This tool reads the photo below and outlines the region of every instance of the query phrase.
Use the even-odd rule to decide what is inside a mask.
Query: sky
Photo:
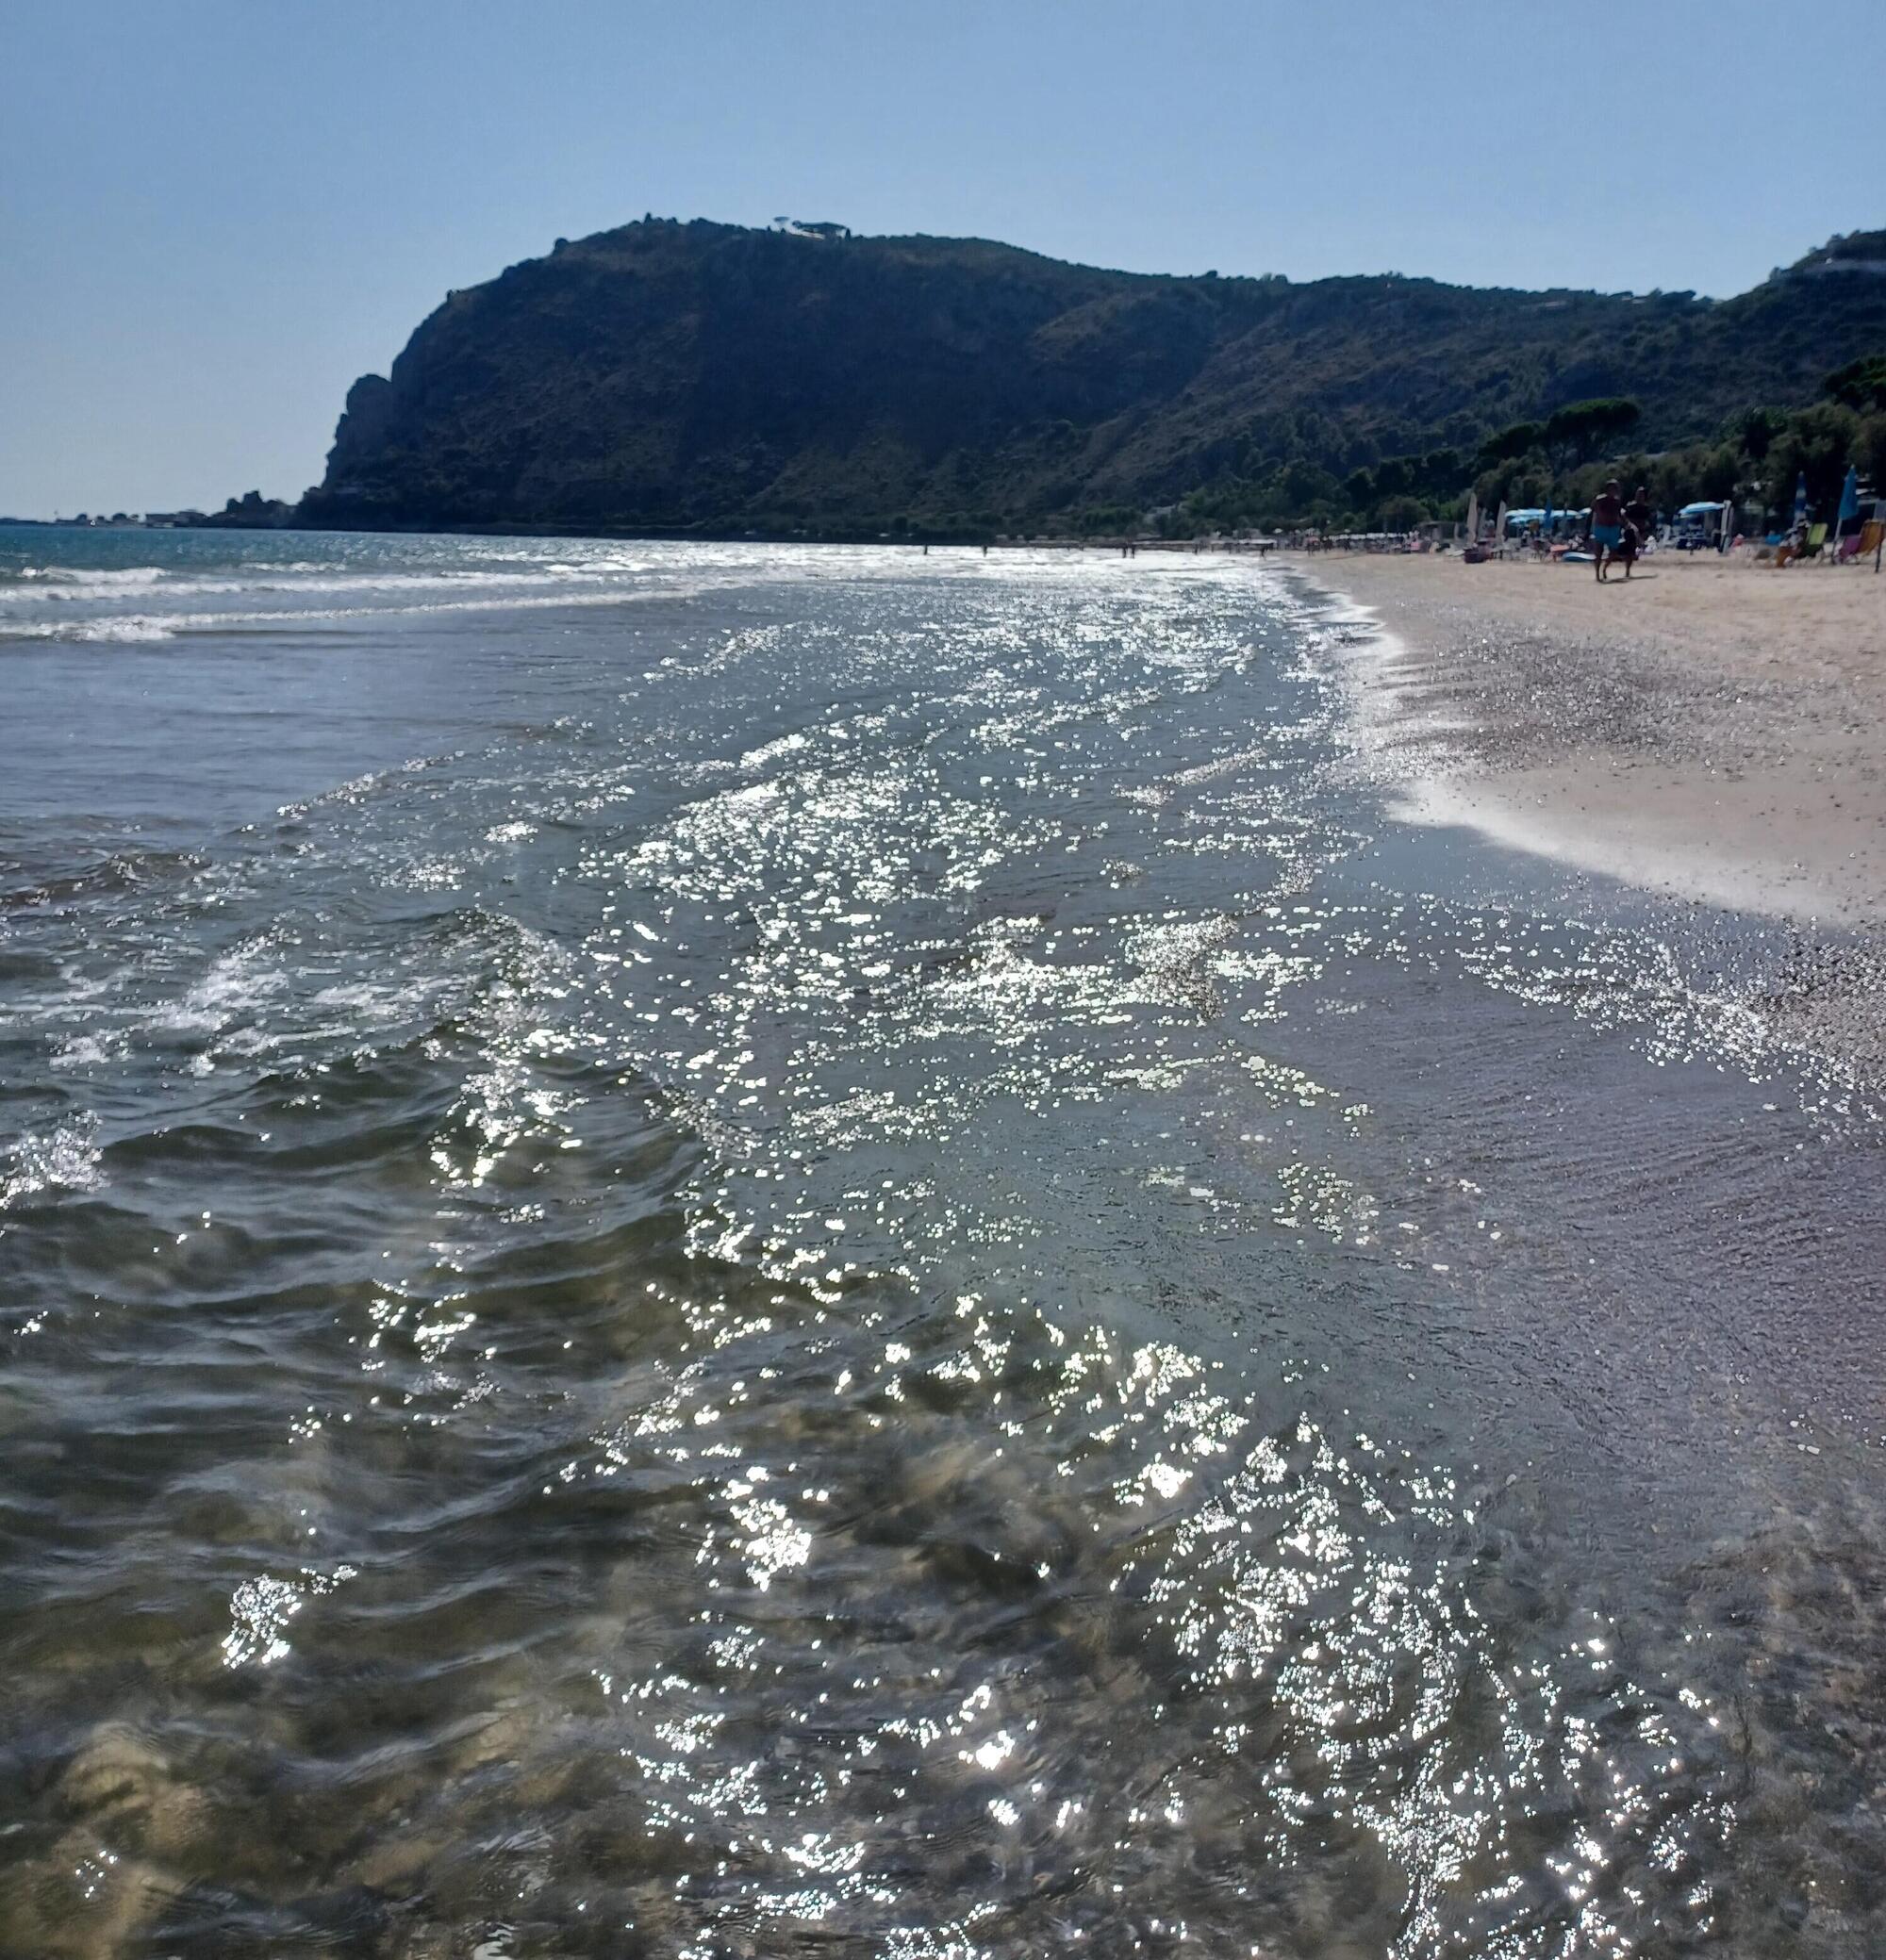
[[[1607,9],[1601,41],[1584,8],[1246,0],[0,0],[0,512],[26,516],[207,506],[252,488],[291,499],[318,478],[347,387],[362,371],[382,371],[447,289],[643,213],[764,224],[776,215],[841,221],[856,231],[985,236],[1087,263],[1146,271],[1316,275],[1392,270],[1464,283],[1735,293],[1836,232],[1886,224],[1878,0],[1827,0],[1798,15],[1739,0]]]

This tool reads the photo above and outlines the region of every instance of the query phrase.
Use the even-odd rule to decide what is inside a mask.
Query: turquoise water
[[[1783,1044],[1764,1007],[1801,951],[1752,923],[1682,914],[1385,820],[1350,733],[1344,663],[1359,630],[1270,568],[1208,558],[25,529],[0,535],[0,1328],[7,1469],[0,1517],[0,1951],[42,1954],[1025,1952],[1470,1955],[1878,1952],[1886,1934],[1880,1835],[1879,1104],[1866,1083]]]

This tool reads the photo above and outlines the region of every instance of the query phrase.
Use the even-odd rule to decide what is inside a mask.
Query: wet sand
[[[1359,719],[1370,765],[1392,787],[1398,814],[1425,824],[1467,826],[1501,843],[1685,900],[1786,919],[1841,946],[1816,952],[1824,997],[1814,1017],[1839,1023],[1840,1046],[1886,1060],[1886,1011],[1878,986],[1880,929],[1886,926],[1886,580],[1867,568],[1806,567],[1785,571],[1665,553],[1601,585],[1585,567],[1503,560],[1472,567],[1453,555],[1315,555],[1289,561],[1317,583],[1366,609],[1380,627],[1356,665]]]
[[[1886,580],[1854,568],[1784,571],[1661,555],[1630,580],[1598,585],[1587,568],[1503,562],[1470,567],[1449,554],[1299,559],[1311,575],[1373,611],[1386,634],[1370,664],[1365,722],[1386,755],[1398,758],[1408,812],[1434,822],[1464,822],[1501,840],[1682,897],[1826,925],[1886,923],[1886,775],[1878,746],[1886,719]]]

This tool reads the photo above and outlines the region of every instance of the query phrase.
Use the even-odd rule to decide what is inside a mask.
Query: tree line
[[[1798,410],[1748,409],[1707,439],[1655,453],[1629,446],[1643,412],[1629,397],[1573,402],[1542,420],[1515,422],[1489,436],[1473,451],[1447,448],[1388,458],[1343,476],[1301,461],[1280,460],[1233,471],[1196,489],[1160,516],[1156,527],[1167,536],[1194,536],[1218,531],[1309,527],[1338,531],[1406,531],[1430,521],[1458,521],[1472,492],[1482,506],[1585,508],[1609,477],[1646,486],[1652,505],[1665,514],[1691,501],[1733,499],[1751,519],[1784,521],[1793,509],[1796,482],[1805,474],[1812,510],[1831,517],[1849,464],[1877,484],[1886,484],[1886,353],[1854,361],[1826,377],[1820,401]]]

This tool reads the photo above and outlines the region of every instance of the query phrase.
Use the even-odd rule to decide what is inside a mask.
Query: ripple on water
[[[0,944],[0,1039],[24,1085],[0,1145],[0,1270],[8,1281],[0,1634],[8,1661],[0,1948],[25,1952],[766,1953],[818,1942],[902,1955],[1178,1951],[1475,1958],[1868,1949],[1879,1925],[1877,1480],[1804,1383],[1829,1351],[1863,1384],[1866,1333],[1823,1309],[1878,1214],[1868,1085],[1793,1046],[1778,1011],[1803,961],[1455,881],[1387,879],[1308,614],[1240,566],[1084,566],[784,553],[767,576],[714,547],[679,603],[518,627],[482,729],[473,642],[450,641],[451,713],[387,766],[161,864],[103,846],[109,875],[38,869]],[[559,545],[549,575],[641,566],[644,548]],[[1676,1502],[1687,1479],[1708,1484],[1708,1529]]]

